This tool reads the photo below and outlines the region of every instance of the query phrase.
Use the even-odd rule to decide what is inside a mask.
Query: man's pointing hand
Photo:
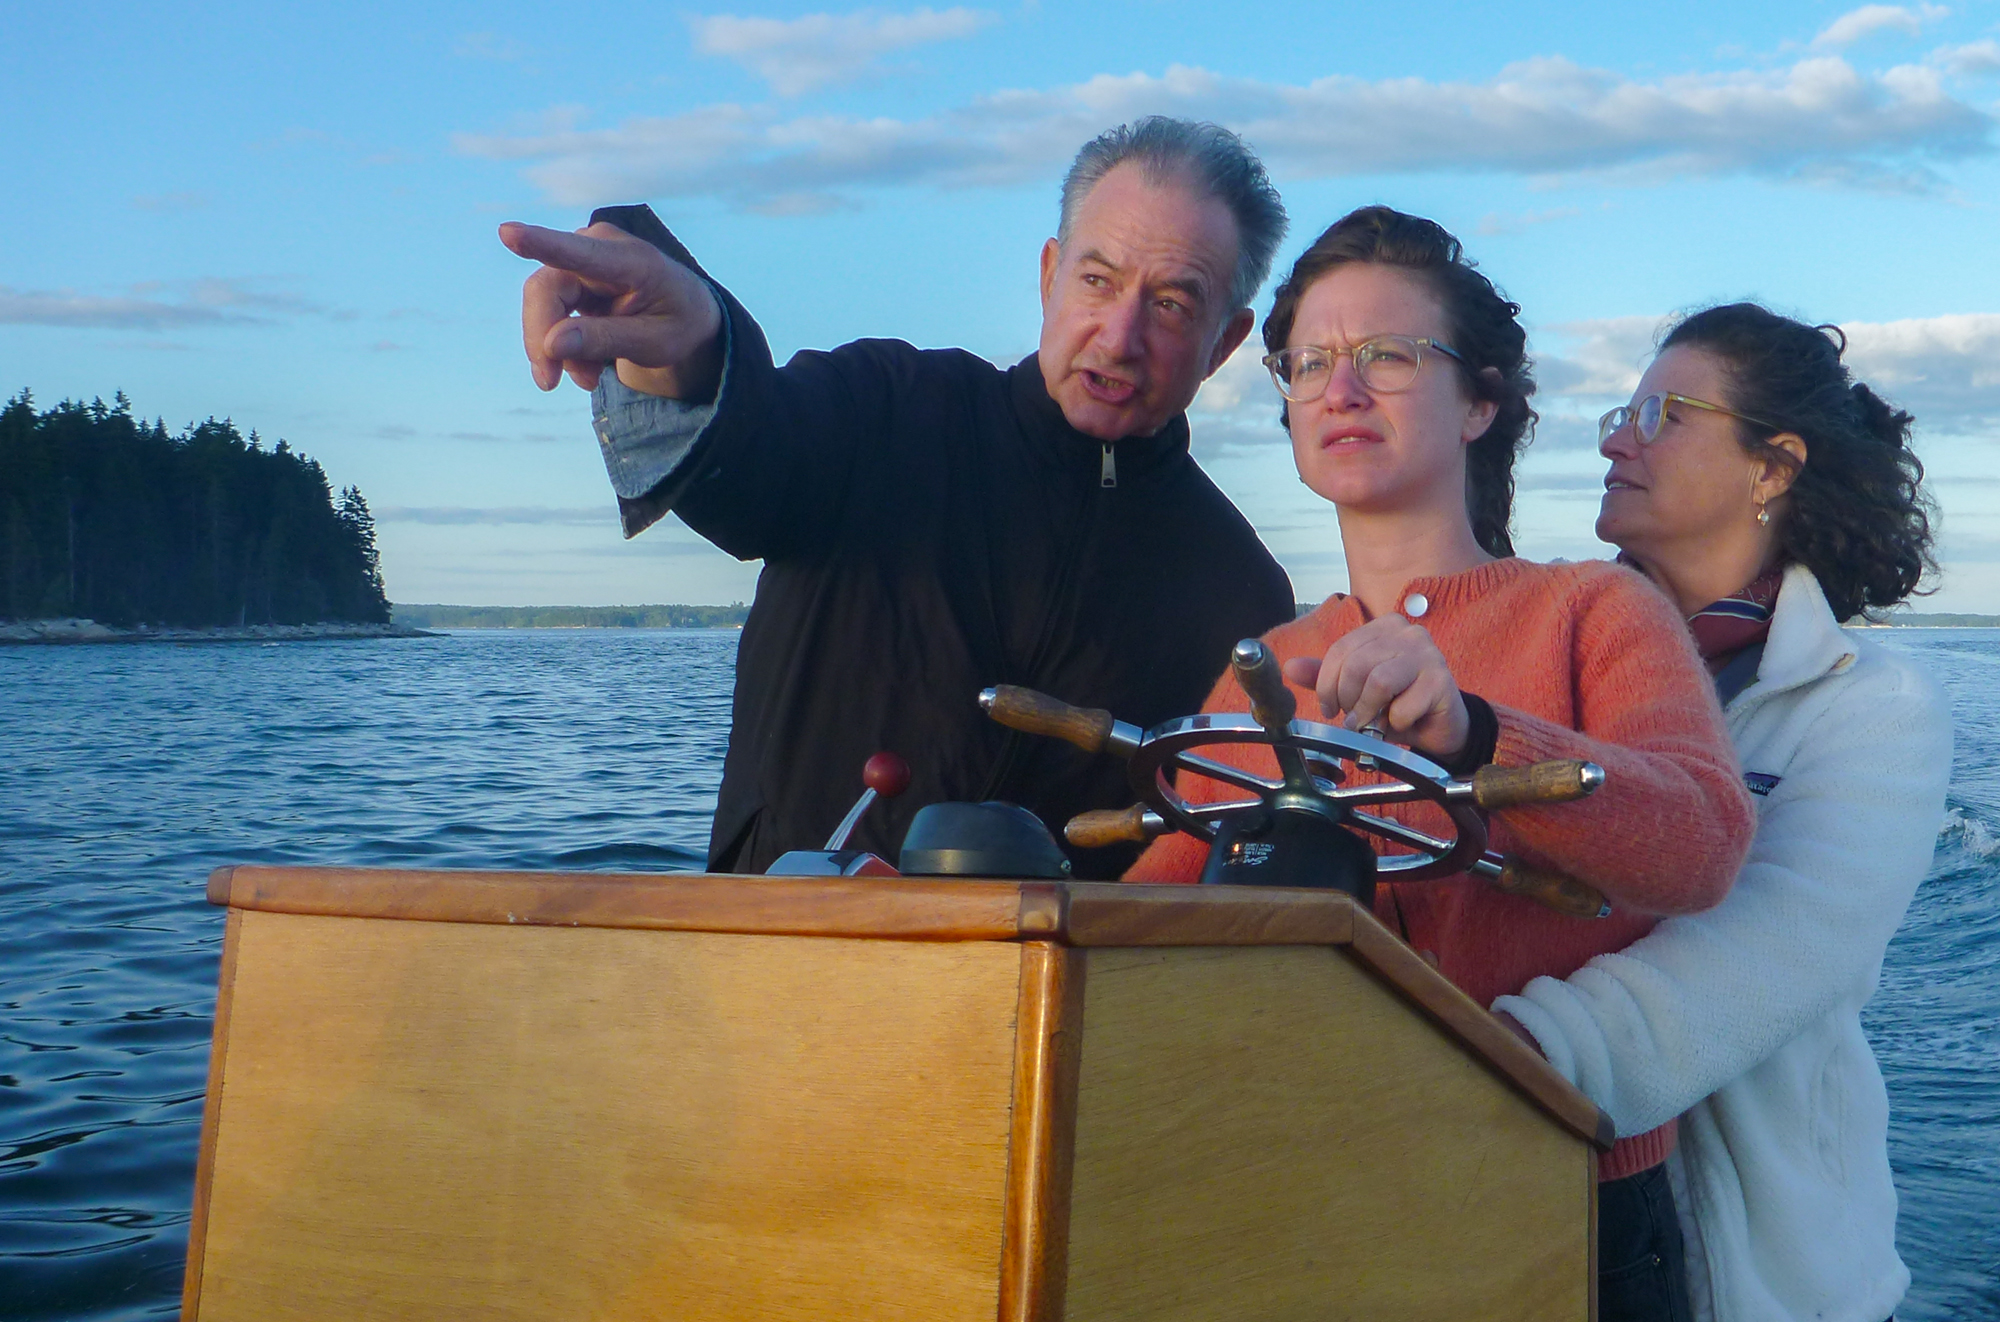
[[[499,238],[516,255],[543,263],[524,283],[522,320],[525,347],[535,382],[543,391],[555,389],[565,371],[581,388],[594,389],[606,364],[616,362],[619,380],[631,388],[655,395],[698,401],[712,398],[721,372],[720,334],[722,311],[713,292],[699,276],[646,242],[602,221],[574,234],[511,221],[499,227]]]

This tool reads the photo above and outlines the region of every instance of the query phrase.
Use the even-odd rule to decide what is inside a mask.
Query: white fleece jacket
[[[1670,918],[1624,951],[1595,958],[1565,981],[1542,977],[1492,1007],[1518,1018],[1558,1068],[1613,1118],[1620,1135],[1641,1133],[1681,1113],[1678,1149],[1668,1164],[1687,1241],[1693,1303],[1706,1322],[1882,1322],[1899,1303],[1911,1279],[1895,1248],[1896,1196],[1887,1157],[1887,1096],[1859,1016],[1876,987],[1885,950],[1932,858],[1953,754],[1949,705],[1937,683],[1904,656],[1840,629],[1813,574],[1798,565],[1786,571],[1757,677],[1724,711],[1761,814],[1750,858],[1725,902],[1704,914]]]

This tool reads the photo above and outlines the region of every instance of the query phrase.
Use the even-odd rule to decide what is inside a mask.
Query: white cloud
[[[1574,217],[1581,214],[1580,208],[1560,207],[1514,214],[1489,213],[1478,223],[1477,232],[1480,236],[1491,237],[1515,235],[1537,225]]]
[[[160,283],[135,286],[135,290],[151,292],[156,289],[177,287],[185,289],[187,299],[194,304],[221,309],[242,309],[275,314],[319,314],[329,312],[322,305],[293,293],[261,287],[265,282],[245,279],[204,277],[175,286]]]
[[[1932,53],[1930,61],[1949,72],[1960,77],[1978,77],[2000,74],[2000,41],[1984,39],[1979,41],[1957,46],[1942,47]]]
[[[1877,323],[1858,322],[1842,324],[1850,343],[1845,359],[1855,376],[1915,416],[1920,433],[1985,434],[2000,431],[2000,313],[1971,313]]]
[[[148,330],[209,325],[262,323],[277,315],[330,314],[325,308],[298,295],[262,288],[257,281],[209,277],[188,281],[139,283],[120,294],[91,294],[70,289],[26,290],[0,286],[0,324],[24,324],[76,328]]]
[[[1545,351],[1537,343],[1535,355],[1539,399],[1621,400],[1629,398],[1653,352],[1656,337],[1666,320],[1660,316],[1634,315],[1558,324],[1538,330],[1536,338],[1561,347],[1561,352]]]
[[[0,324],[19,324],[77,328],[155,329],[251,320],[207,307],[144,297],[88,295],[71,290],[19,290],[0,285]]]
[[[1239,413],[1247,408],[1265,411],[1272,417],[1281,403],[1269,373],[1260,361],[1266,349],[1254,329],[1251,336],[1202,386],[1189,411],[1197,414],[1230,415]]]
[[[1925,23],[1936,21],[1950,15],[1947,7],[1925,3],[1915,6],[1872,4],[1862,6],[1839,17],[1812,40],[1812,47],[1820,49],[1842,48],[1880,32],[1893,30],[1909,35],[1917,35]]]
[[[687,20],[700,52],[731,59],[765,80],[780,96],[793,97],[831,85],[850,82],[878,71],[878,57],[918,46],[970,36],[997,19],[990,13],[956,6],[941,12],[922,7],[904,15],[867,9],[843,15],[820,13],[789,20],[725,15],[691,16]]]
[[[1992,152],[1993,117],[1948,94],[1936,69],[1904,65],[1877,76],[1858,71],[1837,56],[1814,56],[1784,69],[1680,75],[1645,83],[1552,57],[1510,65],[1486,83],[1436,83],[1409,77],[1375,82],[1338,75],[1300,86],[1229,77],[1178,65],[1161,74],[1103,75],[1060,89],[1002,91],[924,120],[785,115],[772,107],[718,104],[599,130],[570,125],[510,134],[457,134],[453,144],[464,154],[525,163],[527,176],[559,205],[586,205],[619,198],[715,196],[741,206],[801,210],[837,204],[854,190],[891,185],[1004,186],[1048,179],[1095,132],[1152,112],[1214,120],[1241,132],[1280,176],[1323,177],[1457,171],[1542,177],[1591,172],[1648,180],[1671,175],[1746,175],[1916,191],[1940,185],[1931,163]]]
[[[1261,360],[1265,348],[1254,330],[1251,336],[1202,387],[1189,408],[1191,447],[1198,457],[1211,458],[1230,451],[1289,445],[1289,437],[1278,421],[1283,402]]]
[[[461,35],[453,44],[452,55],[461,58],[513,62],[521,59],[529,53],[529,47],[511,37],[491,32],[474,32]]]

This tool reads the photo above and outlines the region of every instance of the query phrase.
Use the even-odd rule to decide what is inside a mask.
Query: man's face
[[[1250,310],[1228,307],[1229,287],[1237,259],[1238,237],[1233,216],[1222,202],[1173,180],[1153,185],[1136,164],[1125,163],[1110,170],[1079,204],[1067,243],[1048,240],[1041,257],[1041,288],[1044,317],[1038,359],[1049,392],[1075,429],[1104,441],[1154,434],[1191,402],[1200,384],[1242,343],[1254,319]]]

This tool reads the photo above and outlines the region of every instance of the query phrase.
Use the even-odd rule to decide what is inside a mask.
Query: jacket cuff
[[[1465,777],[1494,761],[1499,734],[1498,719],[1491,704],[1476,694],[1461,692],[1461,698],[1466,707],[1469,719],[1468,739],[1456,757],[1439,764],[1454,777]]]
[[[1670,1119],[1659,1127],[1641,1134],[1619,1139],[1610,1152],[1600,1159],[1598,1174],[1600,1183],[1637,1175],[1665,1162],[1677,1144],[1678,1128],[1677,1119]]]
[[[1491,1012],[1509,1014],[1528,1031],[1551,1066],[1570,1083],[1579,1084],[1576,1060],[1568,1041],[1553,1017],[1537,1003],[1516,995],[1498,997],[1490,1007]]]
[[[592,395],[593,425],[614,492],[623,501],[637,501],[675,475],[690,456],[702,434],[717,416],[727,390],[732,330],[725,307],[721,321],[723,371],[713,400],[699,404],[647,394],[624,386],[613,370],[606,369]]]

